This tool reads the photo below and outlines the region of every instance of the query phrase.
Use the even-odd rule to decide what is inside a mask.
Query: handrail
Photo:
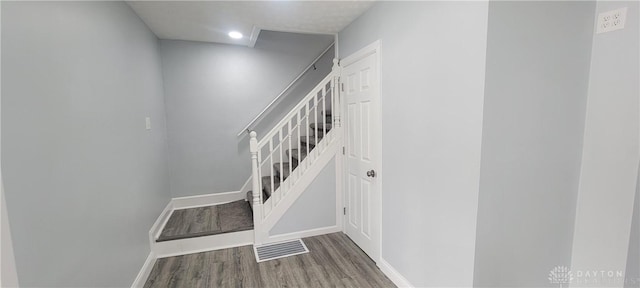
[[[331,80],[331,78],[335,76],[335,72],[332,71],[318,84],[295,106],[285,116],[269,132],[262,136],[262,139],[258,141],[258,147],[261,148],[269,141],[270,137],[274,137],[283,126],[303,107],[309,102],[303,100],[309,100],[313,98],[313,96],[323,89],[324,85]]]
[[[279,94],[255,117],[237,134],[238,138],[241,135],[246,132],[250,132],[250,127],[257,121],[281,98],[288,90],[290,88],[310,69],[315,65],[317,61],[325,55],[331,48],[335,46],[335,41],[330,45],[303,70],[289,85],[285,87],[283,91]]]

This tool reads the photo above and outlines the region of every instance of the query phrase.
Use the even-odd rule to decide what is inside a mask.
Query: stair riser
[[[311,123],[310,126],[311,129],[314,130],[318,131],[322,131],[325,129],[325,125],[327,130],[328,131],[332,129],[332,124],[330,123]]]
[[[291,156],[292,159],[296,161],[295,165],[297,168],[297,162],[299,162],[305,159],[308,153],[306,151],[306,146],[303,146],[301,150],[300,148],[300,152],[298,152],[298,149],[293,149],[289,150],[288,149],[286,153],[287,157]]]

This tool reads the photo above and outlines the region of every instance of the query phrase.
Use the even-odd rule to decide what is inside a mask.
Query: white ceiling
[[[255,42],[259,29],[290,32],[330,34],[337,33],[372,6],[374,2],[368,1],[197,1],[191,2],[181,1],[131,1],[127,2],[140,17],[160,39],[188,40],[252,46]],[[245,37],[239,40],[231,39],[228,34],[232,29],[243,33]]]

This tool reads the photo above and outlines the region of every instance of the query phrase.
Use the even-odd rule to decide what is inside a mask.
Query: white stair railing
[[[268,218],[277,214],[281,216],[283,211],[274,212],[286,197],[297,197],[301,192],[296,185],[306,172],[319,158],[324,151],[339,139],[340,115],[338,91],[339,71],[338,60],[334,58],[332,72],[326,77],[306,96],[270,131],[259,142],[255,131],[250,131],[250,149],[252,165],[252,195],[255,238],[255,245],[262,244],[265,240],[266,230],[271,228],[263,225]],[[271,196],[265,199],[262,192],[265,186],[271,188]],[[323,123],[317,125],[311,130],[311,123]],[[263,177],[269,183],[263,183]]]

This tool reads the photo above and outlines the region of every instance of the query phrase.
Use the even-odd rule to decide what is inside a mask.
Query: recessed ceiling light
[[[243,34],[239,32],[236,31],[232,31],[228,33],[229,37],[230,37],[234,39],[241,39],[243,36]]]

